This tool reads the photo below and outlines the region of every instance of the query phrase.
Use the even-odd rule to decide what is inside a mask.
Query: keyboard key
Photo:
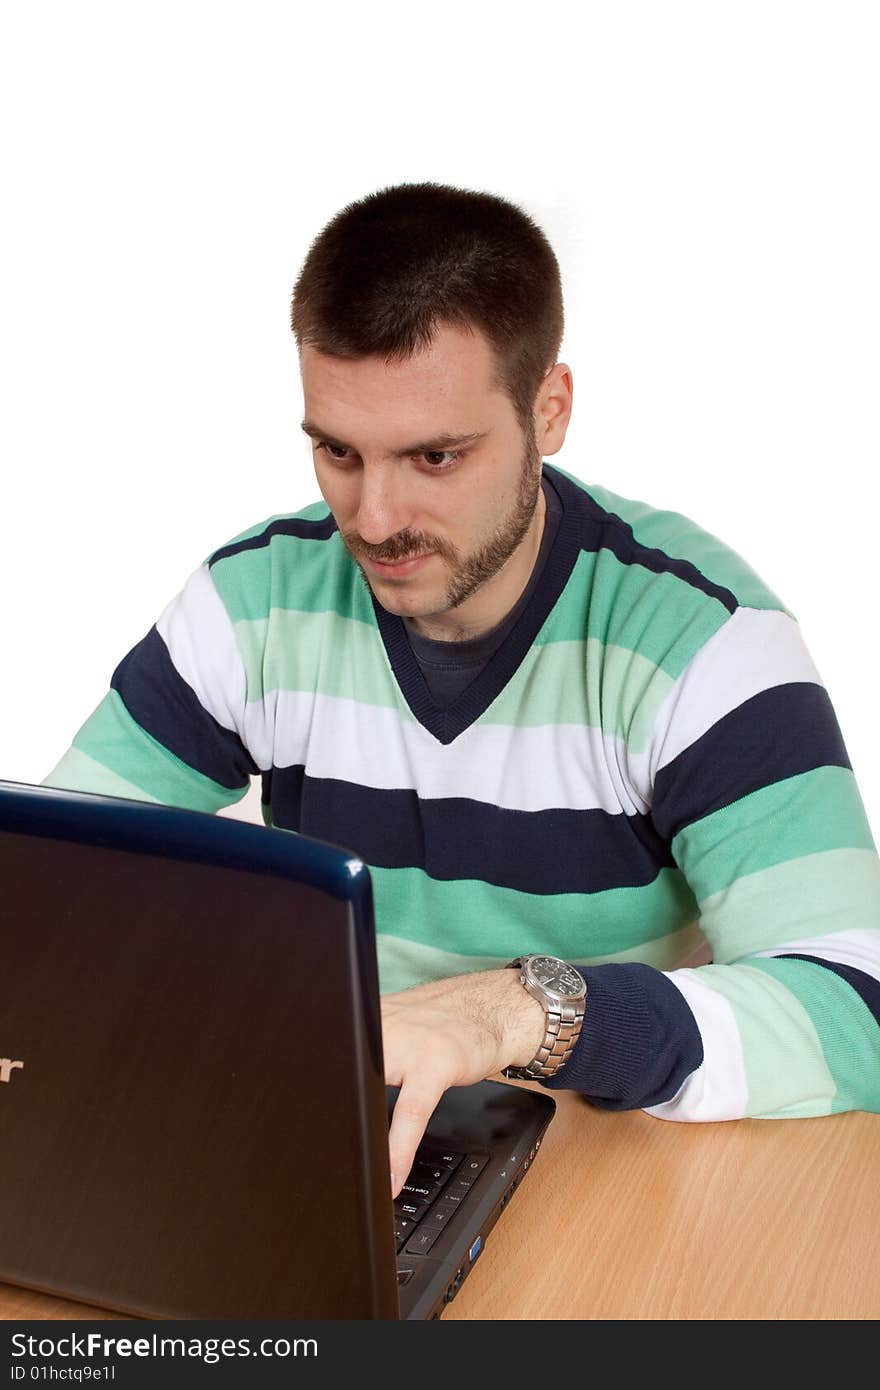
[[[419,1184],[428,1186],[431,1190],[435,1190],[445,1183],[451,1174],[451,1170],[445,1168],[417,1162],[410,1173],[408,1180]]]
[[[441,1226],[420,1226],[405,1248],[405,1254],[425,1254],[429,1252],[442,1230]]]
[[[435,1148],[429,1143],[417,1149],[416,1162],[422,1161],[453,1171],[459,1164],[465,1155],[460,1153],[452,1153],[447,1149]]]
[[[409,1180],[403,1184],[400,1195],[405,1195],[407,1200],[420,1200],[424,1202],[429,1202],[439,1189],[439,1184],[430,1185]]]
[[[429,1208],[426,1213],[424,1219],[425,1226],[445,1226],[449,1220],[459,1210],[459,1204],[455,1202],[438,1201],[435,1205]]]
[[[394,1226],[394,1233],[399,1249],[401,1244],[410,1238],[415,1228],[415,1220],[411,1217],[395,1217]]]
[[[488,1155],[469,1155],[460,1166],[456,1172],[454,1177],[450,1179],[444,1191],[444,1196],[450,1190],[464,1190],[471,1187],[488,1162]]]
[[[406,1197],[407,1198],[398,1197],[394,1202],[394,1209],[395,1215],[419,1217],[425,1209],[427,1204],[422,1199]]]
[[[473,1184],[469,1182],[463,1186],[457,1187],[454,1181],[443,1189],[442,1198],[444,1204],[451,1203],[457,1205],[466,1197],[471,1190]]]
[[[468,1195],[473,1186],[474,1179],[453,1177],[443,1190],[443,1196],[444,1200],[459,1200]]]
[[[465,1158],[457,1175],[460,1178],[470,1177],[473,1182],[488,1163],[488,1155],[474,1154],[476,1155],[469,1155]]]

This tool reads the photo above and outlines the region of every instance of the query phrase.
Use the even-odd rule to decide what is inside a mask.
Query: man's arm
[[[673,1096],[647,1107],[664,1118],[691,1120],[819,1115],[852,1109],[880,1110],[880,862],[835,713],[794,620],[778,612],[739,609],[698,655],[659,714],[652,743],[652,817],[700,903],[701,925],[712,949],[713,964],[666,975],[687,1005],[699,1030],[703,1058]]]
[[[739,608],[701,649],[663,700],[644,750],[628,749],[629,772],[700,905],[701,924],[713,951],[713,964],[664,972],[638,962],[580,967],[588,983],[586,1016],[575,1054],[548,1087],[577,1090],[605,1109],[644,1108],[665,1119],[694,1120],[815,1115],[850,1109],[880,1110],[880,863],[834,711],[793,619],[778,611]],[[419,989],[392,997],[397,1014],[386,1061],[395,1074],[415,1072],[409,1041],[418,1025]],[[503,1038],[498,1067],[520,1063],[506,1031],[505,972],[486,972],[484,1029]],[[445,1037],[436,1041],[435,1068],[439,1066],[457,1022],[456,981],[447,981]],[[392,1124],[391,1144],[395,1171],[406,1164],[411,1148]]]
[[[71,746],[42,784],[214,812],[241,799],[258,767],[245,742],[247,714],[247,681],[232,624],[206,564],[194,573],[141,642],[130,651],[113,673],[110,690],[76,735]]]

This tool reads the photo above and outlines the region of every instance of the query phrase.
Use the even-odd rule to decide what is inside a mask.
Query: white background
[[[0,282],[3,682],[0,777],[39,782],[106,690],[111,671],[208,552],[251,523],[316,500],[288,311],[292,285],[312,238],[342,205],[390,183],[428,179],[497,192],[525,206],[550,236],[562,265],[568,319],[562,357],[574,370],[576,412],[558,464],[587,481],[688,516],[738,549],[795,614],[835,706],[876,838],[880,825],[874,508],[880,452],[880,199],[880,5],[740,0],[736,3],[461,3],[352,5],[249,3],[41,3],[5,5],[0,26],[0,99],[3,130]]]

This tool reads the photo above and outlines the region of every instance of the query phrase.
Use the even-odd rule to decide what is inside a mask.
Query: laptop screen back
[[[0,1193],[0,1277],[155,1317],[365,1318],[397,1316],[394,1250],[390,1226],[386,1112],[369,874],[352,855],[315,841],[222,819],[138,803],[0,785],[0,1052],[12,1065],[0,1090],[0,1148],[5,1176]]]

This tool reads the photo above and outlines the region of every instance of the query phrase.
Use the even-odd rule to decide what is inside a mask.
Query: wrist
[[[543,1016],[544,1030],[540,1042],[527,1063],[513,1061],[507,1065],[503,1074],[510,1079],[540,1080],[557,1075],[572,1055],[580,1034],[585,1012],[586,983],[582,974],[562,959],[544,954],[532,953],[513,959],[507,968],[516,970],[522,989],[540,1005]]]
[[[507,1007],[505,1015],[505,1053],[507,1057],[505,1065],[523,1067],[528,1065],[538,1052],[545,1034],[546,1022],[545,1010],[541,1002],[526,990],[517,972],[507,968],[498,973],[503,976]]]

